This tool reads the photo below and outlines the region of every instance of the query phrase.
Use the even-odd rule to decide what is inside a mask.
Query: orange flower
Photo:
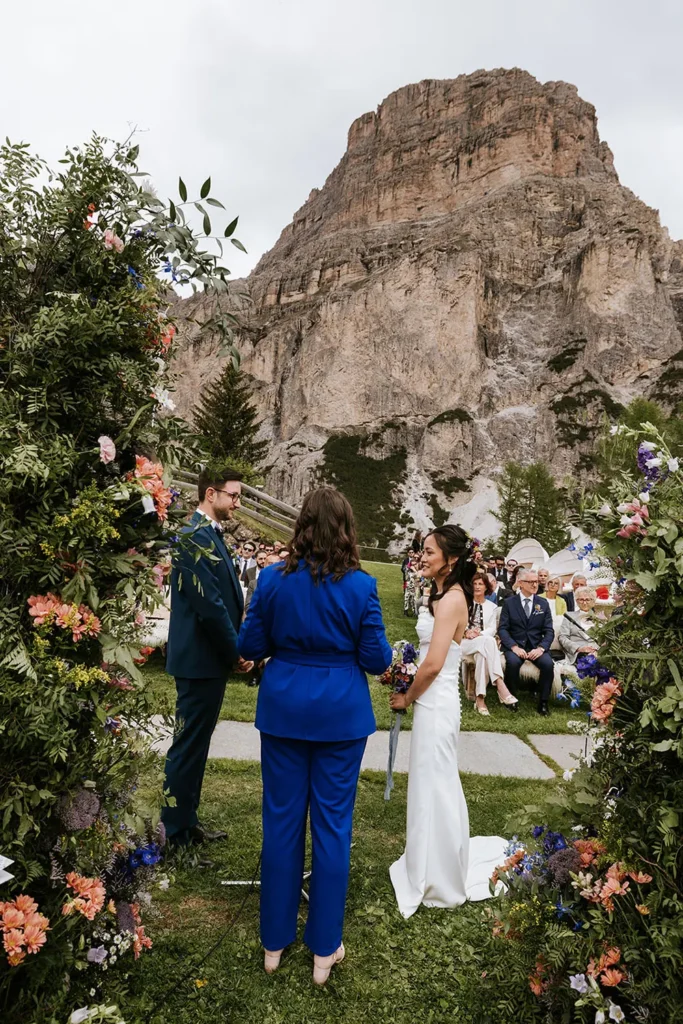
[[[578,839],[573,842],[574,847],[581,855],[581,867],[588,867],[599,855],[605,852],[605,845],[596,839]]]
[[[7,953],[10,954],[20,951],[24,944],[24,939],[23,930],[14,928],[6,931],[3,937],[3,945]]]
[[[638,912],[642,915],[646,915],[650,914],[650,909],[646,905],[642,904],[636,904],[636,908]]]
[[[91,922],[103,907],[105,898],[105,889],[101,880],[80,876],[73,872],[69,872],[66,877],[67,885],[77,893],[76,898],[68,900],[61,909],[64,915],[69,915],[75,910],[84,915]]]
[[[529,985],[531,990],[534,995],[539,996],[543,994],[545,986],[543,981],[535,976],[529,976]]]
[[[634,881],[639,884],[649,884],[652,880],[652,876],[646,873],[638,871],[640,872],[629,872],[629,877]]]
[[[599,979],[601,984],[606,987],[613,987],[625,980],[626,975],[620,970],[613,968],[609,968],[603,972]]]
[[[145,931],[144,926],[138,925],[135,930],[133,941],[134,955],[135,959],[138,959],[143,948],[152,948],[153,943],[149,937],[145,935]]]
[[[37,953],[46,941],[46,937],[45,930],[36,925],[27,925],[24,930],[24,939],[29,953]]]
[[[18,950],[8,955],[8,962],[10,966],[17,966],[24,960],[26,956],[26,952],[23,950]]]
[[[25,914],[12,903],[7,903],[4,908],[2,918],[3,930],[8,931],[22,927],[25,922]]]

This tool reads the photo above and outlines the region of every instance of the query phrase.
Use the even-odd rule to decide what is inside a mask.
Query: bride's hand
[[[405,710],[409,707],[406,694],[392,693],[390,696],[390,706],[394,711]]]

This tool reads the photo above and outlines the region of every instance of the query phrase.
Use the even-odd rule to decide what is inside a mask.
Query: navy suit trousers
[[[261,732],[261,759],[263,786],[263,836],[260,915],[262,945],[269,950],[280,950],[295,940],[303,877],[307,817],[310,811],[312,862],[308,915],[304,940],[315,955],[328,956],[337,950],[341,943],[349,873],[353,813],[357,785],[366,738],[333,742],[319,742],[278,737]]]
[[[218,720],[226,685],[226,679],[189,679],[176,677],[177,700],[176,705],[176,721],[174,739],[166,757],[164,793],[175,798],[175,806],[164,806],[161,817],[166,829],[167,837],[182,846],[190,840],[190,830],[198,824],[198,811],[204,774],[212,735]]]
[[[540,670],[540,679],[539,696],[542,701],[549,701],[554,675],[554,663],[551,655],[547,652],[531,663]],[[517,694],[521,667],[524,662],[513,652],[505,649],[504,653],[506,665],[505,674],[505,683],[513,694]]]

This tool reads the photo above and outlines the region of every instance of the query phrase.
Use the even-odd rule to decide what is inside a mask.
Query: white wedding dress
[[[405,852],[389,869],[401,915],[408,919],[422,903],[429,907],[454,908],[468,900],[481,900],[490,897],[489,880],[494,870],[505,858],[506,839],[496,836],[470,838],[468,812],[458,770],[458,744],[461,714],[460,699],[460,646],[453,640],[442,670],[423,695],[413,703],[413,725],[411,737],[407,805],[407,836]],[[426,657],[435,621],[427,608],[422,608],[418,616],[417,631],[420,643],[420,663]]]

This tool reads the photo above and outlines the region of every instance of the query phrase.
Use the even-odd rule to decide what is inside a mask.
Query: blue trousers
[[[554,675],[554,663],[550,655],[546,652],[532,663],[538,668],[540,673],[539,688],[539,696],[542,701],[549,701]],[[505,670],[505,682],[513,695],[517,695],[519,684],[520,672],[523,662],[512,650],[505,650],[504,653],[506,665]]]
[[[260,921],[262,945],[268,950],[278,950],[295,941],[304,867],[306,824],[309,809],[312,841],[312,870],[309,894],[309,908],[304,940],[315,955],[326,956],[335,952],[341,943],[349,872],[353,813],[359,773],[367,738],[336,742],[317,742],[284,738],[261,733],[261,757],[263,788],[263,836]]]
[[[189,679],[176,677],[177,700],[176,705],[176,729],[172,745],[166,757],[164,791],[176,798],[175,806],[166,806],[162,808],[161,818],[165,826],[167,837],[180,845],[187,843],[190,837],[189,830],[196,826],[204,774],[212,735],[217,723],[226,687],[226,679]]]

